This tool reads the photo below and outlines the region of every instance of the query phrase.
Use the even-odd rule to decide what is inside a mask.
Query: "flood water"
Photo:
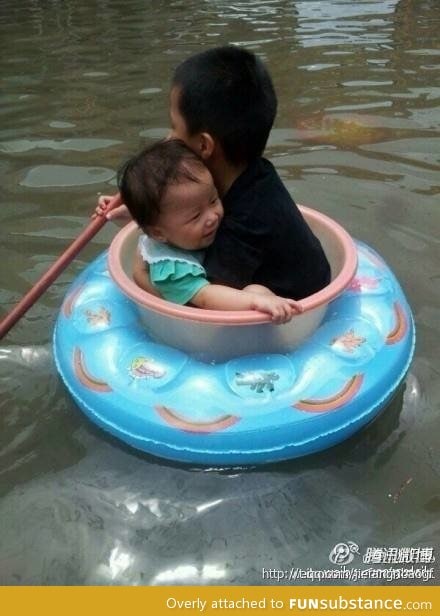
[[[0,301],[3,316],[84,227],[100,193],[113,193],[119,161],[148,141],[166,134],[169,78],[176,63],[202,48],[228,43],[240,44],[260,54],[271,70],[279,97],[279,112],[267,151],[295,198],[330,215],[382,254],[400,279],[415,316],[418,339],[415,357],[405,382],[388,409],[369,428],[339,446],[318,455],[261,468],[223,470],[190,468],[136,453],[98,430],[76,408],[56,373],[51,348],[52,327],[68,285],[91,258],[103,250],[114,233],[109,224],[0,344],[0,584],[274,584],[262,578],[262,568],[329,568],[329,553],[337,542],[355,541],[363,554],[369,546],[439,548],[440,527],[439,387],[440,259],[439,243],[440,3],[436,0],[225,1],[221,0],[159,2],[140,0],[2,0],[0,7],[0,162],[1,192]]]

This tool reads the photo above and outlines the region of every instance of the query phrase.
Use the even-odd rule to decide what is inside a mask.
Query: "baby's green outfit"
[[[208,284],[206,272],[202,264],[204,256],[204,251],[189,251],[171,246],[155,240],[143,234],[139,239],[138,247],[143,260],[148,263],[150,279],[153,285],[158,291],[163,299],[182,305],[188,303],[199,290]]]

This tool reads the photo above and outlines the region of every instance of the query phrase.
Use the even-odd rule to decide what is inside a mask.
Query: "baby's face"
[[[206,248],[213,242],[223,216],[223,207],[214,184],[211,174],[206,168],[198,167],[190,170],[198,178],[198,182],[187,180],[169,186],[164,195],[161,206],[161,210],[158,221],[154,226],[157,239],[187,250],[197,250]]]

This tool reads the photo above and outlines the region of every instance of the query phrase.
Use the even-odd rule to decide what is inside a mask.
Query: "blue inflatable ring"
[[[310,454],[332,446],[349,437],[372,420],[391,398],[407,372],[414,351],[415,335],[411,311],[395,277],[380,256],[366,245],[357,242],[358,268],[350,286],[328,306],[325,318],[312,336],[291,353],[259,354],[233,358],[222,363],[204,363],[181,351],[155,342],[146,332],[139,319],[138,307],[115,285],[108,273],[106,253],[102,254],[84,270],[74,282],[65,299],[54,331],[54,348],[57,367],[76,403],[93,422],[133,447],[158,456],[178,461],[214,465],[235,465],[271,462]]]

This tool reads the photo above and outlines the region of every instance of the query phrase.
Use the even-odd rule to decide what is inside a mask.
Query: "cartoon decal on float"
[[[150,378],[159,379],[166,375],[166,370],[159,364],[154,360],[147,357],[140,356],[133,359],[129,368],[129,372],[130,376],[136,379],[146,379]]]
[[[85,314],[87,322],[92,326],[98,326],[103,325],[108,326],[111,322],[111,313],[104,307],[100,307],[98,311],[93,311],[89,309],[85,310],[84,314]]]
[[[357,292],[361,292],[367,290],[374,290],[378,288],[380,282],[378,278],[370,276],[364,275],[366,276],[361,276],[353,278],[352,282],[350,284],[347,289],[351,291]]]
[[[341,335],[336,337],[332,339],[330,345],[334,350],[343,351],[348,353],[352,353],[366,342],[366,338],[362,336],[356,335],[354,329],[350,329],[350,330]]]
[[[263,393],[265,388],[270,392],[274,392],[275,388],[274,382],[280,378],[276,372],[254,371],[250,371],[248,372],[236,372],[235,379],[235,384],[238,386],[248,386],[253,391],[257,393]]]

